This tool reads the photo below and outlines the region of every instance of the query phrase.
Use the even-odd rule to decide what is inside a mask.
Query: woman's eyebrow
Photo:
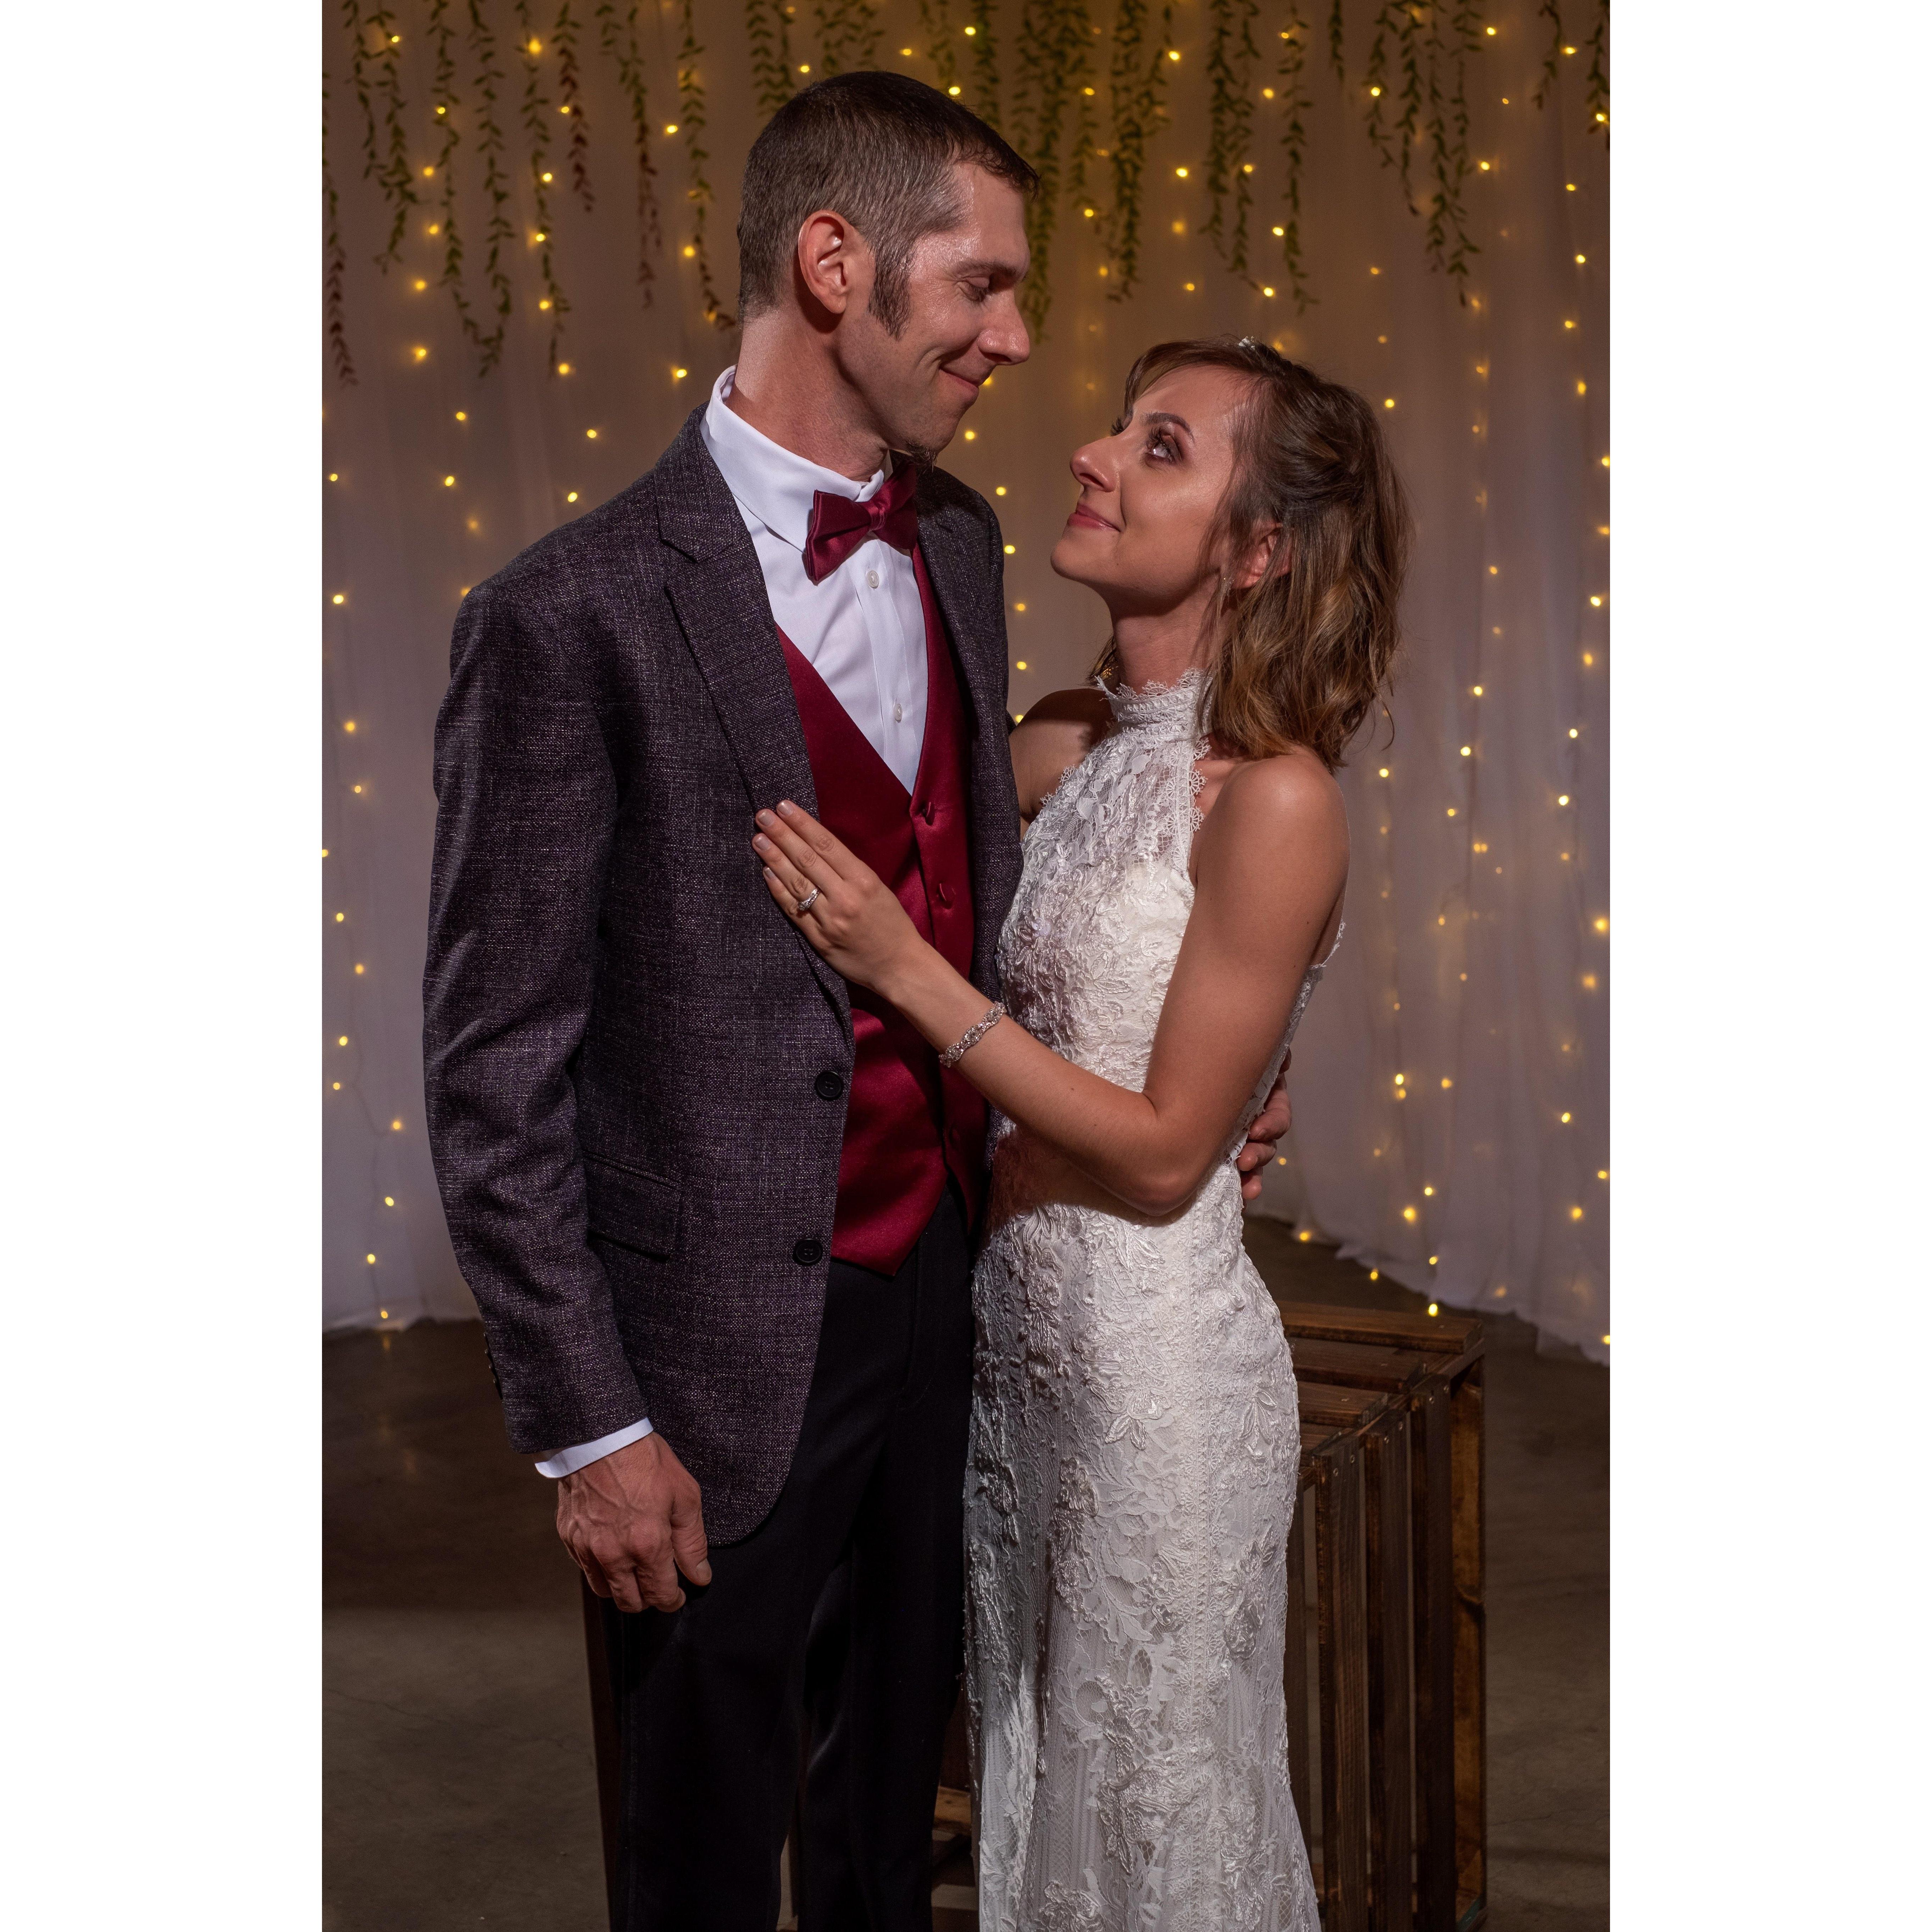
[[[1192,433],[1191,427],[1184,418],[1174,413],[1166,412],[1149,412],[1140,419],[1148,424],[1162,424],[1176,426],[1191,437]]]

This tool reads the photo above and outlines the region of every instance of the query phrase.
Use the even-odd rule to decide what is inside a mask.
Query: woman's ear
[[[1268,572],[1278,544],[1288,542],[1279,524],[1269,526],[1254,539],[1234,574],[1234,588],[1244,591],[1252,589]],[[1284,568],[1289,560],[1284,555]]]

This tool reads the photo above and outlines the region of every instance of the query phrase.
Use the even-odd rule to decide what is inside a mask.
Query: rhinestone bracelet
[[[1007,1012],[1002,1002],[994,1001],[984,1016],[964,1034],[958,1040],[938,1056],[941,1067],[950,1071],[955,1068],[966,1053],[989,1032]]]

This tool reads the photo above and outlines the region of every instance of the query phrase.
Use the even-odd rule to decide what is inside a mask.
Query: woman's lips
[[[1114,531],[1118,526],[1108,522],[1083,505],[1077,505],[1067,519],[1068,526],[1089,527]]]

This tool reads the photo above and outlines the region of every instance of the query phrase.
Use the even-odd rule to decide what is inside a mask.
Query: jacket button
[[[793,1258],[799,1265],[808,1267],[816,1265],[822,1258],[824,1250],[821,1244],[818,1240],[808,1238],[802,1239],[795,1244],[793,1251]]]
[[[844,1083],[841,1076],[835,1071],[828,1070],[820,1072],[814,1082],[814,1090],[819,1097],[828,1102],[837,1100],[843,1093]]]

